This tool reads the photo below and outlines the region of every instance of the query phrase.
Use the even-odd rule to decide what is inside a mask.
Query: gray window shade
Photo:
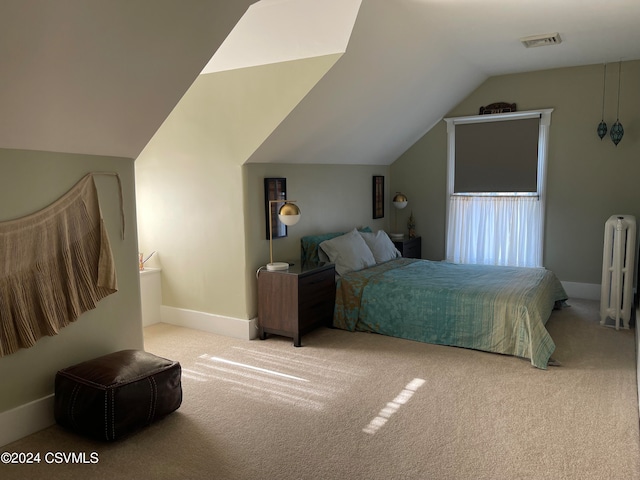
[[[539,118],[527,118],[527,119],[461,124],[455,125],[455,162],[454,193],[505,192],[537,192]]]

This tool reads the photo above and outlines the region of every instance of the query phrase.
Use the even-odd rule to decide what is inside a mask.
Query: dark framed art
[[[269,203],[273,200],[286,200],[286,178],[264,178],[265,213],[265,219],[266,239],[287,237],[287,227],[278,219],[278,210],[281,206],[281,203]],[[271,238],[269,229],[270,225],[270,217],[271,215],[272,236]]]
[[[501,102],[497,102],[486,106],[481,106],[479,110],[480,115],[490,114],[503,113],[516,112],[516,104],[514,103]]]
[[[373,195],[373,219],[384,218],[384,176],[373,176],[373,183],[372,187]]]

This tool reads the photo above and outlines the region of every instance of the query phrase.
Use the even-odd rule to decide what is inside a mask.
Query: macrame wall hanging
[[[118,287],[114,262],[106,229],[103,221],[94,180],[94,175],[111,175],[117,178],[120,206],[122,239],[125,227],[122,188],[120,178],[116,172],[92,172],[83,177],[65,194],[53,203],[39,211],[21,218],[0,222],[0,253],[4,257],[0,263],[0,357],[13,353],[19,349],[31,347],[42,337],[56,335],[61,329],[76,320],[82,313],[95,308],[101,299],[117,291]]]

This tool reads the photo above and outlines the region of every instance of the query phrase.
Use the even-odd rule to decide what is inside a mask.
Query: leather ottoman
[[[55,382],[55,392],[54,413],[56,422],[62,426],[78,433],[92,438],[110,441],[119,439],[178,409],[182,401],[181,374],[181,367],[178,362],[165,359],[140,350],[122,350],[57,371]]]

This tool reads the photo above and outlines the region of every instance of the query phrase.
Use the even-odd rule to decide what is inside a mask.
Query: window
[[[542,266],[546,160],[551,109],[544,110],[452,118],[446,119],[448,136],[448,197],[446,257],[450,262],[536,267]]]

